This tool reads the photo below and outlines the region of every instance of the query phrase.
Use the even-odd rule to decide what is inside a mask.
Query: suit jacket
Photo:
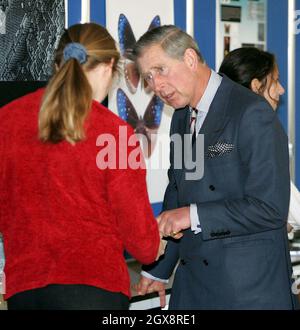
[[[170,155],[169,184],[166,191],[163,206],[164,210],[187,206],[196,202],[202,233],[196,234],[189,229],[185,230],[183,238],[178,241],[170,239],[164,256],[156,263],[144,269],[154,276],[165,279],[169,278],[179,260],[174,280],[170,302],[170,309],[293,309],[296,305],[296,297],[291,293],[292,273],[287,237],[286,224],[289,202],[289,169],[287,137],[275,113],[264,99],[232,81],[224,76],[200,131],[204,136],[204,176],[198,180],[186,180],[187,169],[178,169],[174,167],[175,145],[171,143]],[[189,115],[186,108],[175,111],[172,120],[170,133],[183,135],[189,133]],[[193,148],[200,148],[195,143]]]

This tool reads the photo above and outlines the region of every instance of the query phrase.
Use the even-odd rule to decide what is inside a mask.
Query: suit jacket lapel
[[[201,128],[198,134],[204,134],[204,138],[205,152],[209,145],[214,145],[223,131],[230,118],[228,111],[228,103],[230,99],[230,95],[232,87],[231,81],[225,76],[224,76],[221,84],[211,104],[210,108]]]

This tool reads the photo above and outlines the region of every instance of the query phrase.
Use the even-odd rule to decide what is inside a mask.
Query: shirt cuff
[[[157,281],[164,283],[168,283],[170,281],[168,280],[162,279],[155,277],[148,273],[144,271],[141,271],[141,275],[147,278]]]
[[[200,233],[202,231],[200,225],[200,221],[199,219],[197,205],[195,204],[190,204],[190,214],[191,226],[191,230],[196,234]]]

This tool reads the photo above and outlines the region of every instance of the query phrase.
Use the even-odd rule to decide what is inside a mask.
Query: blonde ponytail
[[[40,111],[39,122],[39,136],[42,141],[56,143],[65,140],[73,144],[84,139],[85,135],[83,125],[91,105],[92,97],[92,91],[87,79],[79,63],[75,59],[71,59],[53,76],[48,85],[45,92]]]

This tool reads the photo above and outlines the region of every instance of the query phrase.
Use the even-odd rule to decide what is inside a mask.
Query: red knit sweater
[[[129,132],[128,138],[133,135],[132,129],[124,122],[105,107],[93,101],[92,110],[86,122],[86,139],[73,146],[66,142],[55,144],[45,144],[38,140],[38,112],[44,90],[40,89],[13,102],[0,109],[0,230],[3,234],[6,262],[5,266],[6,284],[6,299],[19,292],[45,286],[49,284],[84,284],[98,287],[130,296],[129,274],[123,255],[125,249],[136,259],[145,264],[153,262],[157,253],[159,242],[158,228],[149,203],[145,180],[145,170],[139,169],[100,170],[96,164],[96,159],[101,147],[96,145],[97,136],[104,133],[113,135],[116,139],[118,151],[119,126],[126,126]],[[128,155],[135,147],[127,147]]]

